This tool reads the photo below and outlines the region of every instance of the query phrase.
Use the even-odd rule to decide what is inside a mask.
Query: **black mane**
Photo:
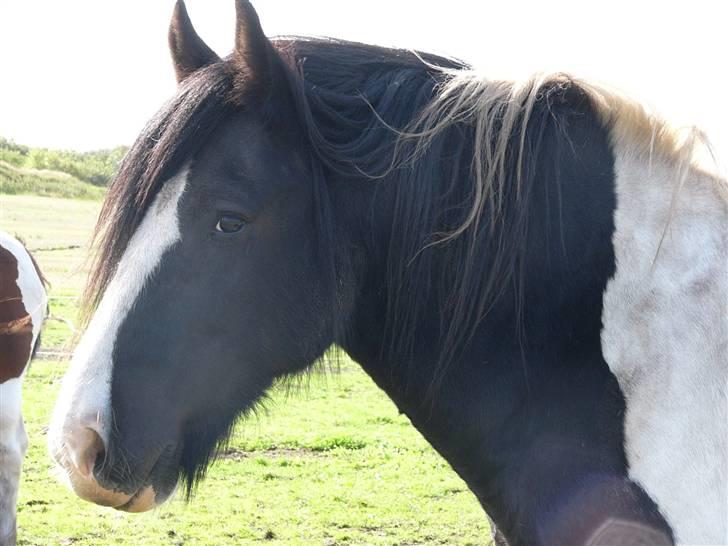
[[[569,116],[585,114],[590,108],[588,96],[564,75],[532,82],[533,103],[511,92],[512,83],[502,83],[508,94],[497,100],[484,121],[474,104],[472,110],[437,110],[433,119],[423,119],[449,82],[470,71],[462,61],[413,52],[339,41],[298,39],[277,44],[293,71],[288,79],[297,101],[299,121],[316,158],[328,173],[392,186],[394,194],[386,268],[387,323],[382,347],[383,357],[390,362],[408,363],[408,375],[422,373],[412,358],[415,342],[434,333],[419,331],[419,319],[434,305],[439,312],[438,347],[429,395],[435,395],[451,363],[457,359],[483,319],[505,293],[515,293],[516,333],[522,337],[521,314],[524,277],[523,254],[528,233],[529,200],[535,178],[546,169],[555,169],[571,145],[566,131]],[[479,181],[474,161],[477,124],[488,123],[489,142],[481,143],[494,157],[485,159],[498,166],[499,186],[491,188],[484,205],[476,204]],[[548,137],[564,145],[558,155],[545,155],[542,144]],[[508,143],[501,158],[496,149],[499,138]],[[509,110],[516,110],[516,119],[508,125]],[[469,217],[477,205],[476,219]]]

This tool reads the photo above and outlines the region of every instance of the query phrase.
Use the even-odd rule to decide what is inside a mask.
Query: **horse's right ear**
[[[220,60],[217,54],[204,43],[193,27],[183,0],[177,0],[170,25],[168,39],[178,84],[180,83],[196,70]]]
[[[273,47],[263,31],[257,14],[249,0],[236,0],[236,32],[234,56],[240,70],[249,84],[253,83],[259,87],[265,88],[273,80]]]

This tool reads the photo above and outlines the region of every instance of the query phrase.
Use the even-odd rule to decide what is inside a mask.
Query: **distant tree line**
[[[97,186],[106,186],[116,171],[119,163],[128,149],[125,145],[111,149],[86,152],[79,152],[67,150],[56,150],[44,148],[34,148],[19,144],[0,136],[0,160],[17,167],[58,171],[66,173]]]

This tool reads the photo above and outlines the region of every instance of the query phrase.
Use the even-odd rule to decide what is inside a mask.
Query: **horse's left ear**
[[[236,0],[236,33],[234,57],[243,71],[248,82],[254,82],[258,85],[266,86],[272,79],[274,52],[272,45],[263,32],[258,16],[251,3],[247,0]]]
[[[169,29],[168,39],[178,83],[180,83],[195,71],[207,65],[212,64],[220,60],[217,54],[205,44],[196,32],[192,24],[183,1],[177,0]]]

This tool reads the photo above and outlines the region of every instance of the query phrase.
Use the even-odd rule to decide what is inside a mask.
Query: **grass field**
[[[489,544],[489,531],[485,516],[464,483],[428,445],[386,397],[354,363],[344,361],[338,373],[312,375],[306,387],[292,394],[278,390],[258,417],[239,424],[227,450],[212,468],[190,505],[176,499],[150,514],[128,515],[82,502],[55,479],[45,445],[46,425],[67,361],[53,359],[34,361],[24,385],[24,411],[30,442],[20,493],[18,522],[20,545],[160,545],[203,544],[348,545]],[[51,314],[72,323],[76,320],[77,298],[83,282],[85,248],[100,202],[20,195],[0,195],[0,228],[23,236],[52,283]],[[52,320],[44,333],[44,350],[67,350],[71,331],[66,322]]]

